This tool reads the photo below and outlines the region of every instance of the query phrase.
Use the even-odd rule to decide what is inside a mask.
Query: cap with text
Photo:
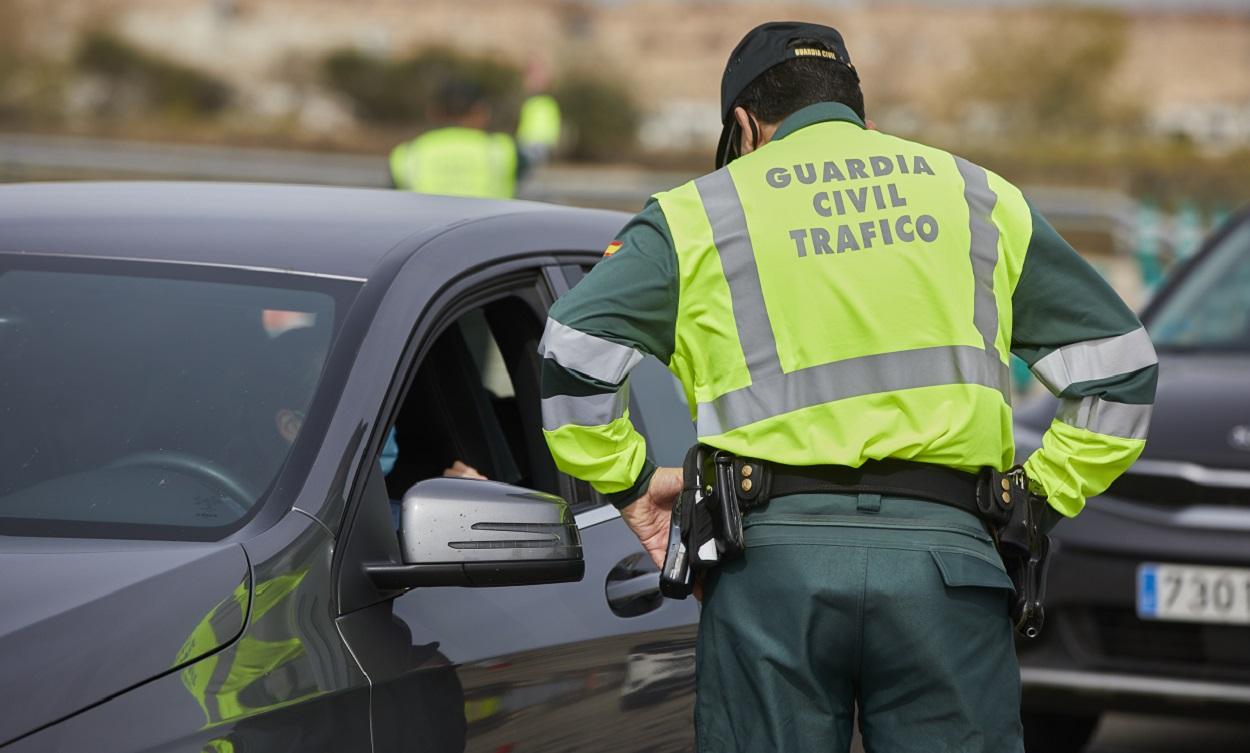
[[[730,145],[736,130],[732,112],[734,104],[749,85],[760,75],[772,67],[792,59],[803,57],[818,57],[840,63],[855,72],[841,35],[837,30],[824,25],[802,22],[769,22],[752,29],[738,44],[731,53],[722,78],[720,103],[723,128],[716,155],[716,168],[723,167],[729,160]]]

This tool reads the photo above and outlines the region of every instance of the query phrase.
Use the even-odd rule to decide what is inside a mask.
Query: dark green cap
[[[855,72],[840,32],[825,25],[801,22],[769,22],[752,29],[733,50],[726,65],[721,84],[721,109],[723,129],[716,155],[716,168],[720,168],[737,156],[731,147],[738,135],[732,112],[734,105],[744,90],[758,77],[772,67],[797,57],[820,57],[842,64]]]

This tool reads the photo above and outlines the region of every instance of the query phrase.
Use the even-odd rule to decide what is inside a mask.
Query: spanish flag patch
[[[609,257],[616,253],[621,247],[623,245],[621,241],[614,241],[608,245],[603,254],[604,257]]]

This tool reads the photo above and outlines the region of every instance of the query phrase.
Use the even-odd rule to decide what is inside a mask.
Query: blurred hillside
[[[10,131],[125,136],[132,138],[380,152],[423,127],[430,83],[446,75],[472,76],[495,94],[497,127],[509,128],[525,82],[553,87],[570,120],[564,157],[704,170],[719,128],[716,97],[723,60],[744,31],[764,19],[796,17],[829,23],[843,31],[863,80],[870,115],[883,130],[920,138],[964,153],[1019,180],[1107,187],[1169,203],[1183,199],[1236,204],[1250,194],[1250,10],[1178,3],[1144,10],[1017,4],[685,2],[540,0],[110,0],[0,0],[0,128]]]

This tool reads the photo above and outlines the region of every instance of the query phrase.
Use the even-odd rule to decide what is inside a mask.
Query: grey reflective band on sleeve
[[[550,358],[563,367],[580,373],[607,384],[619,384],[634,366],[642,360],[642,354],[637,350],[628,346],[588,334],[567,326],[549,317],[539,347],[539,354],[546,358]]]
[[[584,396],[558,395],[542,399],[541,404],[544,430],[553,431],[567,425],[572,425],[589,427],[606,425],[624,416],[629,402],[628,380],[615,392]]]
[[[973,323],[984,340],[986,351],[997,355],[996,341],[999,326],[997,305],[994,290],[994,272],[999,258],[998,247],[1000,235],[998,228],[992,221],[992,214],[997,203],[997,196],[989,187],[987,171],[959,157],[955,157],[956,166],[965,183],[964,197],[969,209],[971,265],[975,283],[973,305]]]
[[[1074,427],[1087,430],[1095,433],[1129,439],[1146,439],[1148,429],[1153,408],[1152,404],[1126,404],[1104,400],[1096,396],[1092,396],[1079,399],[1069,398],[1062,399],[1055,419]]]
[[[698,179],[694,182],[713,231],[713,240],[730,290],[733,315],[744,357],[752,382],[782,374],[774,335],[768,315],[753,247],[739,194],[727,169],[723,168]]]
[[[994,353],[970,346],[940,346],[867,356],[828,363],[798,370],[724,394],[708,403],[697,405],[697,432],[700,437],[714,436],[788,412],[862,395],[952,384],[971,384],[993,388],[1009,401],[1009,369]]]
[[[1075,343],[1063,346],[1041,358],[1031,366],[1032,371],[1052,393],[1058,395],[1073,384],[1104,379],[1130,373],[1157,364],[1157,359],[1153,345],[1145,329],[1139,328],[1125,334]]]

